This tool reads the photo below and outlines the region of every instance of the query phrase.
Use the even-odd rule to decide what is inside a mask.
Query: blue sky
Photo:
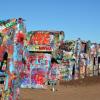
[[[26,20],[25,23],[27,27],[27,31],[36,30],[63,30],[65,33],[65,40],[68,39],[76,39],[79,37],[84,40],[90,40],[94,42],[99,42],[100,44],[100,0],[0,0],[0,19],[16,18],[21,17],[25,19]]]

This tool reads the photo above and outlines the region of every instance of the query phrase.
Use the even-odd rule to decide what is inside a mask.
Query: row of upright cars
[[[85,78],[86,76],[90,76],[99,75],[100,71],[100,44],[95,43],[91,43],[91,41],[84,41],[80,39],[74,40],[69,40],[64,40],[65,35],[63,31],[40,30],[27,32],[26,29],[27,29],[22,18],[12,18],[14,19],[2,20],[0,22],[0,89],[0,93],[3,100],[15,100],[19,99],[20,92],[20,88],[43,88],[47,87],[48,83],[49,82],[47,81],[52,82],[59,79],[60,80],[70,80],[74,79]]]

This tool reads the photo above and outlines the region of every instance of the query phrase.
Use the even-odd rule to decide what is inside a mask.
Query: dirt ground
[[[57,89],[57,91],[53,92],[52,92],[50,88],[44,90],[40,89],[21,89],[21,95],[20,100],[100,100],[100,77],[87,77],[87,78],[74,81],[66,82],[60,82],[60,85],[56,87]]]

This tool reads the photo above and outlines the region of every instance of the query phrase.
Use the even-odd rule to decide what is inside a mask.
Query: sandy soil
[[[60,82],[60,85],[56,87],[57,89],[57,91],[53,92],[52,92],[50,88],[46,89],[47,90],[37,89],[21,89],[21,95],[20,100],[100,100],[100,77],[92,77],[94,78],[89,78],[77,80],[76,81],[64,82]]]

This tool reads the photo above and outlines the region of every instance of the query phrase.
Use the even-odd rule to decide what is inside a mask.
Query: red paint
[[[46,45],[50,44],[50,35],[51,34],[47,33],[38,32],[36,33],[31,37],[31,41],[33,44],[42,45],[42,44]]]
[[[16,36],[17,42],[21,42],[19,43],[24,44],[25,34],[21,32],[19,32],[19,34],[18,32]]]
[[[41,46],[40,48],[39,46],[39,50],[50,51],[53,49],[50,47],[45,46]]]

